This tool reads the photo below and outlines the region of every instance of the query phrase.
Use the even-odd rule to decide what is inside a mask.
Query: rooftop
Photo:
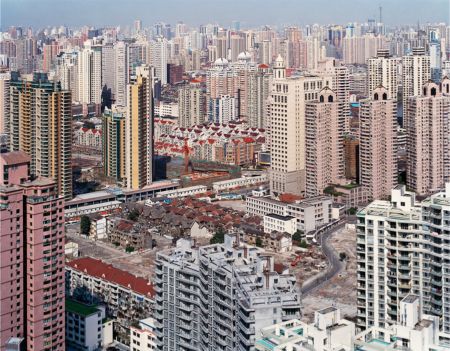
[[[21,151],[12,151],[14,152],[2,153],[0,156],[3,160],[6,165],[18,164],[31,162],[31,158],[25,152]]]
[[[98,312],[98,309],[94,306],[87,305],[76,301],[71,299],[66,299],[65,304],[66,311],[74,313],[85,317],[89,316]]]
[[[121,286],[143,295],[153,297],[155,293],[152,284],[144,278],[135,276],[125,271],[116,268],[111,265],[90,257],[84,257],[79,259],[73,260],[67,263],[68,266],[76,270],[101,279],[115,283]]]

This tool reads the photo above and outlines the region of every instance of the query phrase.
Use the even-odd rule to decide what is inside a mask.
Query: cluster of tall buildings
[[[422,314],[438,317],[443,340],[450,331],[449,241],[450,187],[443,188],[450,180],[450,59],[450,27],[444,24],[387,28],[381,21],[358,24],[271,28],[241,29],[237,21],[231,29],[212,24],[191,28],[180,22],[175,27],[161,22],[147,29],[137,20],[132,30],[117,28],[55,28],[36,31],[15,27],[0,33],[0,131],[2,143],[0,157],[1,289],[0,329],[1,347],[12,337],[24,338],[28,350],[64,350],[64,203],[73,197],[72,147],[75,121],[89,122],[91,116],[100,117],[102,166],[106,179],[130,190],[148,188],[156,177],[154,153],[170,149],[179,156],[190,152],[192,158],[244,166],[256,164],[263,154],[271,159],[266,163],[271,196],[254,201],[275,204],[275,198],[287,193],[313,199],[325,193],[338,197],[332,186],[363,189],[365,195],[359,203],[376,200],[357,214],[358,310],[356,328],[385,328],[400,321],[401,302],[417,305]],[[152,344],[162,350],[183,349],[253,350],[259,330],[300,317],[300,299],[294,277],[256,249],[241,245],[234,236],[227,236],[224,244],[198,248],[182,240],[175,249],[158,253],[153,287],[142,290],[154,320]],[[85,274],[74,265],[70,275],[78,284]],[[332,208],[328,198],[324,210],[315,210],[315,221]],[[125,295],[133,309],[134,289]],[[90,286],[99,290],[95,280]]]

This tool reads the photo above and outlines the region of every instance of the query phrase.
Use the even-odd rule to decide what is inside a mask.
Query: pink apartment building
[[[404,124],[407,134],[407,186],[418,195],[425,195],[433,193],[444,187],[445,183],[449,181],[450,171],[449,166],[450,158],[449,145],[450,79],[444,79],[440,86],[430,81],[423,86],[422,96],[410,97],[408,101]]]
[[[320,196],[328,185],[338,183],[339,179],[343,178],[344,174],[343,137],[344,136],[345,120],[339,113],[339,105],[336,94],[330,89],[326,87],[318,94],[318,101],[308,102],[306,105],[306,193],[307,197]]]
[[[57,186],[55,182],[46,178],[29,179],[30,158],[25,153],[18,151],[0,155],[0,324],[0,349],[4,349],[10,337],[23,339],[24,348],[29,351],[65,350],[64,281],[64,199],[57,195]]]
[[[373,91],[370,98],[361,101],[360,116],[360,182],[367,190],[368,200],[385,199],[391,194],[391,190],[397,185],[398,178],[397,155],[397,132],[396,109],[396,101],[389,98],[388,90],[381,85]]]

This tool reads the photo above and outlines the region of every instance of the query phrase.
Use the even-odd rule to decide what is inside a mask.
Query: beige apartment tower
[[[151,184],[152,180],[153,156],[153,110],[152,79],[153,75],[152,68],[148,66],[141,66],[136,69],[136,75],[128,86],[128,109],[125,122],[125,161],[126,187],[129,189],[139,189]]]
[[[306,103],[306,196],[311,197],[321,195],[326,187],[330,184],[337,183],[344,174],[343,141],[345,125],[344,117],[339,112],[339,104],[335,93],[326,86],[319,94],[319,100]]]
[[[374,200],[387,198],[390,194],[392,189],[397,185],[398,170],[397,163],[397,132],[396,109],[396,101],[393,99],[389,99],[389,91],[385,88],[381,86],[374,90],[370,98],[361,101],[360,116],[360,183],[367,189],[369,199]]]
[[[306,185],[306,150],[305,115],[307,102],[318,100],[320,92],[323,88],[332,84],[332,75],[305,75],[286,78],[284,60],[279,56],[276,61],[273,71],[274,76],[270,96],[269,117],[271,157],[272,157],[270,173],[270,189],[272,194],[290,193],[304,196]]]
[[[450,96],[447,94],[450,87],[450,80],[445,79],[440,86],[432,82],[430,82],[424,85],[421,97],[410,97],[408,101],[404,124],[407,134],[407,186],[419,195],[427,195],[442,189],[449,180],[449,128]]]
[[[31,157],[30,171],[32,176],[52,178],[56,182],[58,193],[68,200],[72,199],[72,166],[71,162],[72,134],[71,118],[72,114],[71,107],[71,92],[62,90],[59,82],[49,81],[46,73],[35,73],[32,79],[22,79],[15,73],[11,76],[10,89],[10,113],[9,120],[10,142],[10,151],[23,151]]]

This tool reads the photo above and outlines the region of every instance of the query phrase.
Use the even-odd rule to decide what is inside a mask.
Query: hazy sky
[[[171,23],[181,20],[188,24],[195,25],[215,22],[228,27],[232,20],[239,20],[242,27],[269,24],[344,23],[351,21],[364,21],[368,18],[378,16],[378,7],[382,4],[384,22],[388,24],[399,24],[433,22],[449,22],[449,0],[273,0],[269,1],[265,0],[0,0],[1,20],[0,25],[4,29],[11,25],[18,25],[38,27],[63,24],[71,26],[90,25],[96,26],[111,25],[131,25],[134,19],[140,18],[145,27],[159,21]]]

